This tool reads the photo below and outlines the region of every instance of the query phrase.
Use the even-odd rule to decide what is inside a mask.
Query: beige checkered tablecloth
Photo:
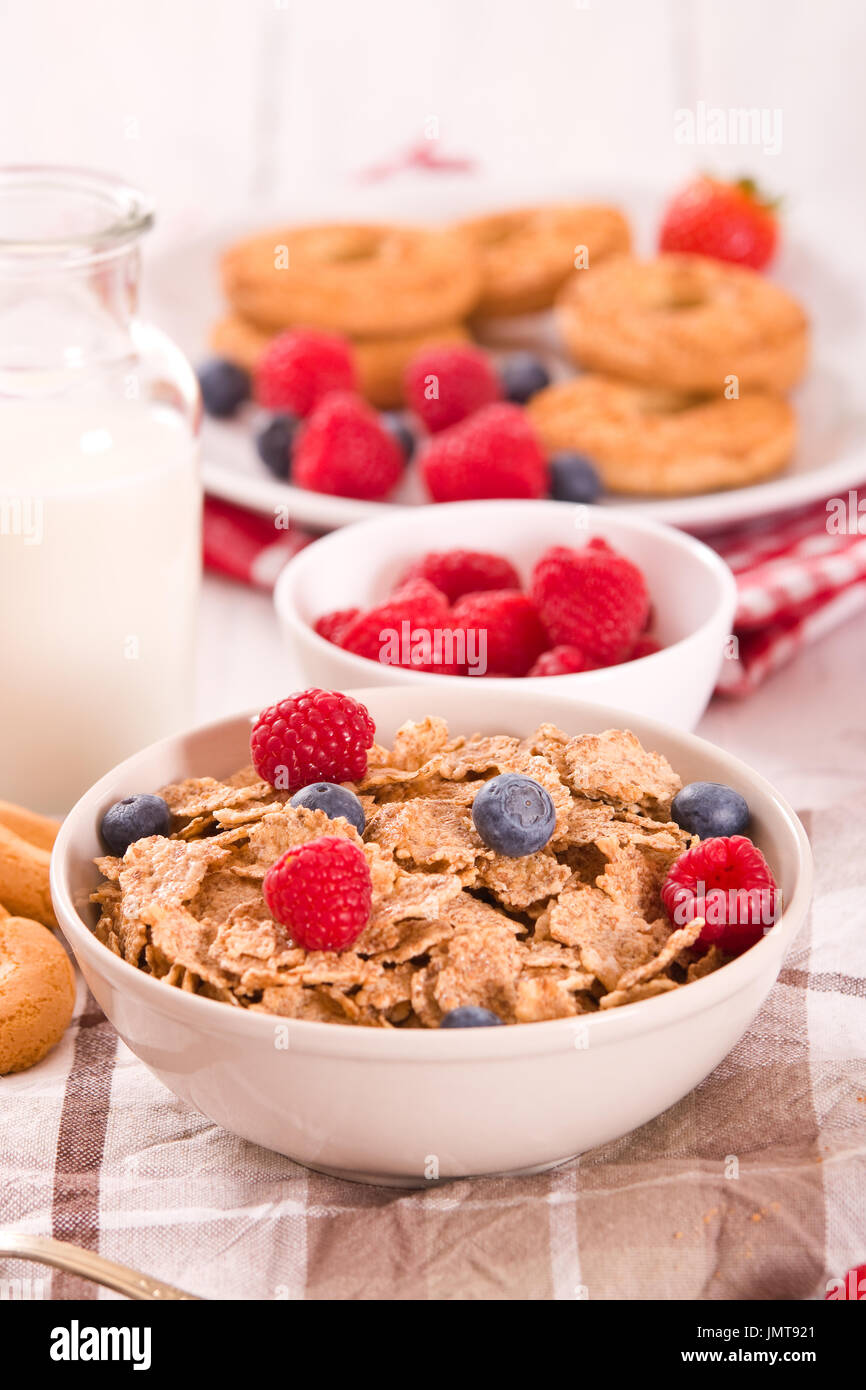
[[[863,898],[863,809],[859,803],[805,816],[818,864],[814,909],[763,1009],[743,1041],[697,1090],[643,1129],[548,1174],[532,1178],[462,1181],[417,1193],[369,1188],[325,1178],[216,1128],[167,1092],[121,1043],[82,985],[76,1021],[55,1053],[31,1072],[0,1079],[0,1226],[70,1240],[211,1299],[805,1299],[823,1296],[827,1279],[866,1259],[866,915]],[[19,1262],[0,1262],[0,1287],[55,1298],[97,1297],[96,1287]]]

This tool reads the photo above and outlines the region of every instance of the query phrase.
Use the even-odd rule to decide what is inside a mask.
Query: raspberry
[[[367,764],[367,750],[374,741],[375,725],[365,706],[346,694],[313,688],[294,695],[264,710],[254,725],[251,736],[251,757],[259,777],[282,790],[294,791],[318,780],[336,782],[355,781],[364,776]]]
[[[465,595],[454,607],[453,618],[456,627],[476,632],[479,657],[486,662],[487,672],[492,675],[524,676],[548,644],[547,636],[534,606],[526,594],[514,589],[503,589]]]
[[[447,551],[427,553],[406,571],[399,582],[399,587],[413,579],[422,578],[434,584],[452,604],[466,593],[507,588],[520,588],[520,577],[511,562],[505,558],[492,553],[456,549]]]
[[[448,635],[452,630],[451,612],[445,596],[425,579],[416,579],[404,585],[381,604],[359,615],[342,633],[340,644],[344,649],[373,661],[415,670],[454,675],[459,671]]]
[[[637,660],[656,653],[662,650],[660,643],[653,638],[645,635],[639,637],[627,659],[630,660]]]
[[[298,330],[279,335],[268,344],[258,362],[255,373],[255,396],[260,405],[275,411],[289,411],[298,416],[306,416],[327,393],[335,391],[353,391],[357,386],[357,376],[352,350],[348,341],[340,337],[314,330]]]
[[[672,866],[661,890],[661,898],[670,920],[679,927],[699,916],[707,919],[698,941],[703,948],[716,944],[727,953],[738,955],[756,943],[776,919],[779,897],[772,871],[758,848],[746,836],[734,836],[705,839],[680,856]]]
[[[530,592],[554,645],[576,646],[597,666],[615,665],[624,660],[632,650],[644,625],[649,599],[645,581],[639,569],[623,556],[605,546],[589,545],[580,550],[560,546],[550,548],[536,564],[531,578]]]
[[[273,918],[287,928],[294,944],[307,950],[342,951],[357,939],[369,920],[372,896],[371,874],[363,850],[354,842],[335,836],[325,836],[288,850],[266,873],[262,885],[263,896]]]
[[[486,498],[538,498],[546,495],[548,478],[544,454],[523,410],[515,405],[503,403],[485,407],[467,420],[444,431],[430,442],[420,462],[423,478],[433,500],[439,502]]]
[[[431,432],[437,432],[461,421],[479,409],[501,399],[500,380],[487,355],[479,349],[471,346],[438,346],[421,351],[409,364],[404,375],[404,382],[407,404]]]
[[[529,677],[543,677],[574,673],[594,669],[592,664],[581,650],[575,646],[560,645],[542,653],[528,672]]]
[[[326,613],[316,620],[313,626],[317,634],[336,645],[340,645],[342,634],[352,620],[360,614],[361,610],[357,608],[349,608],[342,610],[337,610]]]
[[[322,493],[369,500],[383,499],[400,479],[404,466],[404,456],[392,433],[383,428],[376,413],[360,399],[348,393],[335,392],[325,398],[313,411],[300,434],[293,453],[292,479],[298,486]]]

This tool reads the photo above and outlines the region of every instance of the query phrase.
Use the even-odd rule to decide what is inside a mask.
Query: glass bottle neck
[[[0,371],[5,373],[64,372],[112,361],[131,353],[130,331],[138,305],[140,254],[137,245],[130,245],[112,255],[81,264],[57,266],[41,265],[38,271],[16,276],[0,265]]]
[[[151,225],[151,209],[139,193],[115,179],[85,170],[31,166],[0,168],[0,396],[61,390],[73,380],[79,383],[89,370],[120,362],[134,354],[133,331],[138,298],[140,235]]]

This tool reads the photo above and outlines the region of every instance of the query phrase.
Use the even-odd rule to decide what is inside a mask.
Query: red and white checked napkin
[[[766,517],[703,538],[725,559],[735,575],[739,596],[730,648],[720,676],[717,694],[746,695],[802,649],[866,607],[866,487],[838,499],[830,499],[781,516]],[[258,588],[270,590],[282,565],[316,536],[298,528],[276,529],[272,518],[253,514],[229,503],[208,497],[204,509],[204,555],[207,568]]]
[[[203,513],[203,556],[205,568],[251,586],[269,591],[273,588],[277,577],[289,559],[315,538],[313,534],[295,527],[278,528],[273,517],[252,512],[223,500],[206,495]]]
[[[781,516],[771,516],[705,537],[733,570],[738,590],[732,649],[720,673],[717,694],[746,695],[803,648],[866,608],[866,489],[863,493],[863,515],[859,511],[861,493],[854,489],[841,499],[833,498]]]

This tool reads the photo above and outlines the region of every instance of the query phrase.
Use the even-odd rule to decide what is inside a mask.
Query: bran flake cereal
[[[694,841],[670,820],[670,802],[682,784],[666,760],[623,730],[572,738],[548,723],[523,740],[509,735],[452,737],[444,720],[433,716],[400,728],[391,747],[371,746],[365,775],[351,787],[361,799],[367,821],[363,838],[344,820],[330,820],[322,811],[291,807],[288,795],[261,781],[250,766],[221,781],[208,777],[190,778],[161,790],[172,814],[170,835],[139,840],[120,858],[105,855],[96,861],[102,880],[91,898],[101,912],[94,932],[112,952],[175,988],[275,1016],[352,1026],[436,1028],[446,1013],[465,1004],[490,1009],[509,1025],[594,1013],[674,990],[719,968],[727,959],[719,949],[695,950],[701,920],[674,930],[662,912],[659,891],[671,865]],[[288,850],[325,835],[347,838],[362,848],[372,875],[372,905],[368,924],[347,951],[304,951],[269,913],[260,889],[265,872]],[[513,859],[485,847],[472,822],[472,800],[489,777],[517,772],[539,781],[553,799],[557,824],[546,847]]]

